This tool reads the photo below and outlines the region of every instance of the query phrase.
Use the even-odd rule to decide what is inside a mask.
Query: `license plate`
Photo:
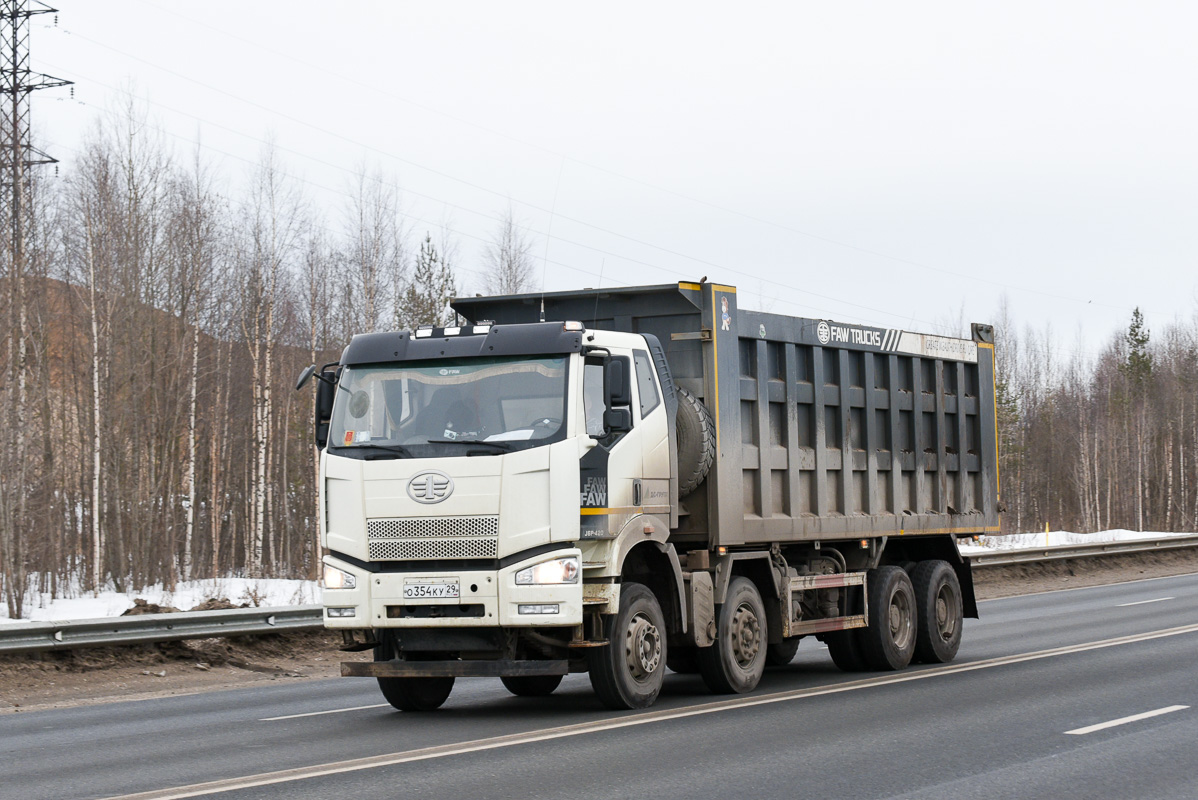
[[[402,596],[406,599],[423,599],[456,598],[460,597],[460,584],[456,582],[440,582],[436,583],[405,583]]]

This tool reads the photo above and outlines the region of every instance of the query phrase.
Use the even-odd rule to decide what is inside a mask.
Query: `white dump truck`
[[[319,509],[325,625],[343,633],[345,651],[373,650],[375,660],[344,662],[342,675],[376,677],[386,700],[404,711],[429,711],[445,703],[457,677],[496,676],[515,695],[549,695],[569,672],[587,672],[599,699],[610,708],[642,708],[655,702],[667,670],[699,673],[712,692],[745,693],[757,687],[766,665],[789,662],[802,636],[819,637],[844,670],[898,670],[913,661],[948,662],[959,650],[963,617],[977,616],[970,566],[957,550],[957,537],[997,532],[999,522],[992,327],[974,324],[972,340],[738,310],[735,287],[711,283],[679,284],[455,300],[459,326],[355,335],[336,365],[305,370],[298,386],[316,376],[316,444],[321,448]]]

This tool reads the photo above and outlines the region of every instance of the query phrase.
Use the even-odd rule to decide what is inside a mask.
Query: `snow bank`
[[[161,584],[126,593],[106,591],[94,596],[78,590],[67,592],[71,597],[50,599],[47,593],[37,593],[26,607],[26,621],[53,621],[100,618],[119,615],[133,606],[133,598],[143,598],[148,602],[187,610],[209,598],[226,598],[237,605],[248,603],[253,606],[277,606],[318,604],[321,598],[319,583],[311,581],[272,579],[223,578],[216,580],[193,581],[179,584],[174,592],[167,592]],[[966,555],[1004,550],[1194,535],[1189,533],[1135,532],[1121,529],[1090,533],[1058,531],[982,537],[974,544],[961,543],[961,552]],[[0,620],[8,622],[6,609],[0,604]]]
[[[215,580],[191,581],[178,584],[175,592],[169,592],[160,584],[125,593],[104,590],[96,596],[82,592],[67,592],[76,596],[51,599],[47,593],[36,593],[26,606],[24,621],[51,621],[93,619],[119,615],[133,606],[133,598],[142,598],[150,603],[175,607],[185,612],[208,598],[226,598],[236,605],[247,603],[252,606],[281,606],[320,603],[319,583],[312,581],[273,579],[223,578]],[[17,622],[7,618],[7,610],[0,604],[0,621]]]
[[[979,543],[967,545],[963,539],[960,543],[961,552],[966,555],[987,553],[997,550],[1008,550],[1123,541],[1147,540],[1194,535],[1193,533],[1153,532],[1138,532],[1120,529],[1089,533],[1078,533],[1066,531],[1057,531],[980,537]]]

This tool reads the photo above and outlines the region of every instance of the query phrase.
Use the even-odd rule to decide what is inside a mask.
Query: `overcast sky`
[[[96,116],[134,86],[169,145],[186,155],[197,140],[233,192],[271,135],[326,225],[336,228],[354,168],[365,163],[395,177],[416,230],[448,226],[461,237],[461,281],[476,289],[480,250],[509,201],[537,240],[547,290],[709,279],[739,286],[742,305],[782,313],[928,331],[955,318],[991,321],[1004,293],[1019,324],[1051,325],[1063,354],[1079,344],[1092,353],[1141,306],[1154,329],[1198,310],[1198,4],[1183,2],[722,3],[267,2],[61,0],[56,29],[49,17],[36,17],[32,41],[33,68],[77,82],[73,101],[64,89],[36,93],[33,112],[40,141],[69,168],[81,138]]]

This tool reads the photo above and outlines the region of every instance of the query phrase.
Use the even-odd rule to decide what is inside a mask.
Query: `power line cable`
[[[510,196],[443,171],[371,146],[288,114],[274,110],[255,101],[247,99],[182,73],[72,31],[63,31],[97,46],[136,61],[279,117],[402,163],[483,192],[512,200]],[[1127,311],[1125,307],[1099,303],[1083,299],[1005,283],[969,273],[959,273],[912,260],[890,255],[882,252],[834,240],[703,201],[608,170],[602,170],[619,177],[632,181],[729,213],[842,247],[848,248],[866,254],[954,276],[978,281],[1002,288],[1037,294],[1049,298]],[[729,271],[735,274],[756,279],[761,279],[754,275],[614,231],[559,213],[562,219],[620,238],[707,266]],[[818,297],[881,313],[890,313],[826,295],[811,293]],[[548,215],[551,211],[533,203],[516,199],[516,203]],[[589,168],[603,169],[580,161]],[[787,287],[780,282],[769,281],[775,285]],[[575,161],[572,157],[563,155],[560,157]],[[605,253],[620,258],[617,254]]]
[[[810,295],[833,303],[905,320],[909,319],[929,325],[935,324],[912,316],[905,315],[801,288],[711,261],[692,257],[682,253],[666,250],[675,255],[697,261],[704,265],[753,280],[770,284],[776,287]],[[629,263],[663,272],[673,277],[678,277],[678,271],[657,264],[560,236],[553,237],[550,231],[542,231],[525,225],[522,230],[546,237],[546,259],[549,239],[555,239],[560,242],[592,251],[600,255],[615,258]],[[127,89],[112,86],[99,81],[90,81],[95,84],[189,118],[261,144],[268,144],[264,139],[232,128],[222,124],[209,121],[188,112],[179,110],[158,101],[138,96]],[[502,222],[502,218],[492,214],[484,212],[409,188],[402,189],[405,193],[410,194],[497,222]],[[357,172],[321,158],[271,142],[271,147],[357,177]],[[485,242],[481,237],[457,231],[462,235]],[[221,151],[215,151],[245,161],[249,160]],[[176,136],[162,128],[155,128],[165,135]],[[596,229],[618,236],[623,235],[600,228]],[[378,181],[374,176],[363,176],[368,180]],[[805,306],[820,311],[816,306]],[[196,146],[204,146],[195,141]],[[537,210],[545,210],[530,205]],[[63,70],[69,74],[74,71]],[[558,263],[547,260],[546,263]],[[630,239],[636,243],[640,240]]]

